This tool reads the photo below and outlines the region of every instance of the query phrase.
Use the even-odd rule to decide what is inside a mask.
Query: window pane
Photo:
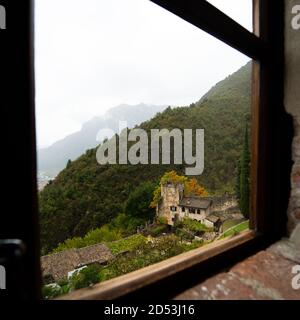
[[[116,277],[179,254],[240,233],[248,228],[249,211],[250,119],[251,61],[245,56],[202,31],[149,1],[133,0],[86,0],[83,5],[80,0],[36,0],[36,112],[37,116],[39,197],[42,253],[43,295],[48,298]]]

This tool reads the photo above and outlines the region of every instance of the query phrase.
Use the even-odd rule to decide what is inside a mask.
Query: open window
[[[147,297],[153,292],[162,297],[171,297],[217,270],[244,257],[284,235],[284,218],[288,200],[289,162],[289,134],[282,136],[277,128],[288,129],[288,122],[283,110],[283,32],[282,1],[253,1],[253,34],[216,8],[213,1],[154,0],[153,2],[252,59],[251,72],[251,108],[249,113],[251,153],[251,167],[249,175],[251,184],[251,193],[249,207],[249,229],[237,235],[196,248],[127,274],[96,284],[92,288],[75,291],[62,297],[66,299],[103,299]],[[40,267],[38,241],[38,212],[36,190],[36,168],[34,159],[36,154],[34,131],[34,92],[32,43],[33,27],[32,2],[28,1],[24,6],[23,22],[27,26],[23,34],[26,44],[10,44],[12,50],[17,46],[24,54],[22,77],[29,85],[24,88],[19,83],[16,88],[21,94],[9,101],[11,106],[26,101],[24,111],[26,115],[20,120],[21,126],[27,134],[22,136],[28,160],[23,164],[24,180],[31,188],[26,195],[28,200],[23,204],[31,213],[31,218],[19,218],[26,221],[27,230],[16,229],[14,221],[10,220],[6,227],[12,231],[3,233],[6,237],[22,239],[26,246],[23,262],[29,276],[22,285],[25,292],[30,292],[32,296],[39,296],[41,285],[39,274]],[[206,221],[206,228],[218,228],[220,218],[212,212],[210,199],[200,199],[193,197],[180,197],[181,190],[175,190],[180,199],[173,205],[167,205],[170,216],[170,225],[174,225],[180,218],[190,214],[191,224]],[[78,248],[76,255],[83,256],[87,253]],[[166,192],[172,194],[171,186],[167,183]],[[20,70],[11,69],[11,77]],[[85,177],[77,176],[80,184]],[[102,252],[109,255],[105,248],[101,247]],[[66,165],[72,167],[72,161]],[[86,267],[78,265],[78,268]]]

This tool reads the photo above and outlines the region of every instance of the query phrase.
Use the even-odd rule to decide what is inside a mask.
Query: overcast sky
[[[123,103],[136,104],[143,102],[151,104],[184,106],[196,101],[217,82],[235,71],[250,59],[174,15],[147,0],[36,0],[35,36],[36,62],[36,105],[38,146],[46,146],[81,128],[82,123],[97,115],[101,115],[110,108]],[[252,0],[209,0],[215,5],[250,30],[251,28]]]

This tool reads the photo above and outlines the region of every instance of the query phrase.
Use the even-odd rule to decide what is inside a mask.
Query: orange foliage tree
[[[153,193],[153,199],[150,205],[151,208],[155,208],[160,200],[161,196],[161,185],[168,183],[171,183],[176,185],[181,183],[184,187],[184,195],[187,196],[207,196],[208,194],[205,189],[205,188],[199,185],[198,182],[195,178],[188,179],[187,177],[178,175],[175,171],[170,171],[168,172],[167,172],[161,177],[159,185],[156,187]]]

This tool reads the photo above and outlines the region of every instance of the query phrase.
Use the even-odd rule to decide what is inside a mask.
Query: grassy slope
[[[249,229],[249,220],[248,220],[234,226],[230,228],[225,232],[223,234],[221,237],[221,239],[228,237],[233,236],[241,232]]]

